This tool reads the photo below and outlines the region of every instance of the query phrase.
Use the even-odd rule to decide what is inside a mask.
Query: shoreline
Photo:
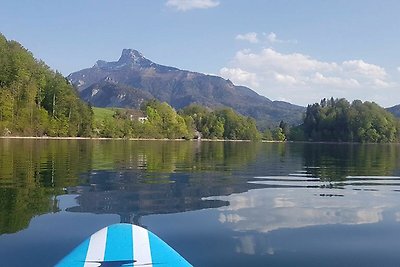
[[[204,141],[209,142],[265,142],[265,141],[241,140],[235,140],[215,139],[188,139],[190,140],[182,139],[169,139],[165,138],[161,139],[153,138],[115,138],[93,137],[53,137],[43,136],[39,137],[31,136],[0,136],[0,139],[19,139],[42,140],[93,140],[106,141],[110,140],[125,141],[181,141],[200,142]],[[278,141],[266,141],[267,142],[280,142]]]
[[[23,139],[32,140],[83,140],[106,141],[152,141],[171,141],[175,142],[177,141],[182,142],[186,141],[191,142],[245,142],[250,143],[254,142],[267,143],[295,143],[318,144],[329,144],[346,145],[369,144],[400,144],[400,143],[371,143],[349,142],[325,142],[317,141],[319,142],[305,141],[284,141],[262,140],[239,140],[217,139],[171,139],[163,138],[165,139],[149,138],[115,138],[93,137],[53,137],[43,136],[39,137],[31,136],[0,136],[0,140],[8,140],[6,139],[13,140]]]

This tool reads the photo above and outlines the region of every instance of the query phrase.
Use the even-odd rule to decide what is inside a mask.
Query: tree
[[[293,141],[305,141],[305,139],[303,125],[299,125],[299,126],[292,127],[290,130],[289,136],[287,136],[287,139]]]
[[[13,97],[10,91],[5,89],[0,89],[0,121],[12,121],[13,113]]]
[[[290,132],[290,128],[288,124],[286,122],[282,121],[281,120],[279,126],[282,130],[282,132],[286,137],[289,136]]]
[[[354,101],[350,104],[346,99],[335,99],[331,98],[330,100],[323,99],[320,104],[316,103],[307,107],[306,115],[302,126],[305,140],[318,141],[374,142],[393,142],[398,140],[399,122],[387,111],[374,103],[368,102],[362,102],[359,100]]]
[[[286,137],[283,132],[282,128],[278,127],[276,127],[272,132],[272,134],[273,140],[280,141],[285,141],[286,139]]]
[[[264,140],[271,141],[273,140],[273,138],[271,130],[267,128],[268,129],[265,129],[262,135],[262,139]]]
[[[248,140],[257,140],[261,138],[261,135],[257,129],[255,120],[251,118],[243,116],[235,112],[233,109],[227,108],[211,111],[204,107],[197,105],[192,105],[182,110],[182,113],[192,118],[196,130],[200,132],[203,138],[214,139],[228,139],[235,140],[239,139]]]

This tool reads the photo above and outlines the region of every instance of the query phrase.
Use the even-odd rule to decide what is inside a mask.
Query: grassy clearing
[[[92,107],[94,114],[94,121],[96,122],[100,122],[107,118],[111,119],[113,116],[116,110],[116,108],[106,108]]]

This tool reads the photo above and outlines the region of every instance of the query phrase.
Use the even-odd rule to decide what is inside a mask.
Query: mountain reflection
[[[160,214],[175,213],[195,210],[220,207],[229,205],[229,201],[219,200],[209,200],[204,198],[216,195],[229,195],[233,193],[242,193],[250,189],[264,187],[259,185],[245,183],[247,182],[232,175],[224,177],[224,173],[186,174],[182,173],[162,174],[154,174],[150,175],[134,171],[117,172],[110,172],[102,171],[91,174],[90,181],[90,185],[73,188],[69,189],[70,193],[79,193],[77,200],[78,206],[67,209],[67,211],[74,212],[83,212],[100,213],[119,214],[123,222],[137,223],[141,216],[155,214]]]
[[[227,203],[219,201],[201,201],[202,197],[217,193],[226,194],[244,191],[255,186],[246,186],[245,181],[240,181],[241,177],[231,175],[234,171],[243,168],[257,157],[261,145],[256,143],[190,142],[110,140],[106,141],[90,140],[43,140],[21,139],[0,139],[0,234],[16,232],[27,227],[32,217],[42,214],[59,211],[56,196],[70,192],[78,192],[83,193],[79,200],[83,207],[70,210],[77,211],[90,210],[95,213],[116,213],[124,217],[139,216],[143,214],[168,213],[227,205]],[[244,184],[245,188],[238,190],[238,183]]]

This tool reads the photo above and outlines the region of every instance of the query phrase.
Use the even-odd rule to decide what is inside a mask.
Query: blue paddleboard
[[[193,266],[161,239],[151,232],[139,226],[128,224],[115,224],[102,229],[95,233],[82,243],[56,265],[58,267],[93,267],[97,266],[106,267],[115,267],[144,266],[148,267],[169,266]]]

